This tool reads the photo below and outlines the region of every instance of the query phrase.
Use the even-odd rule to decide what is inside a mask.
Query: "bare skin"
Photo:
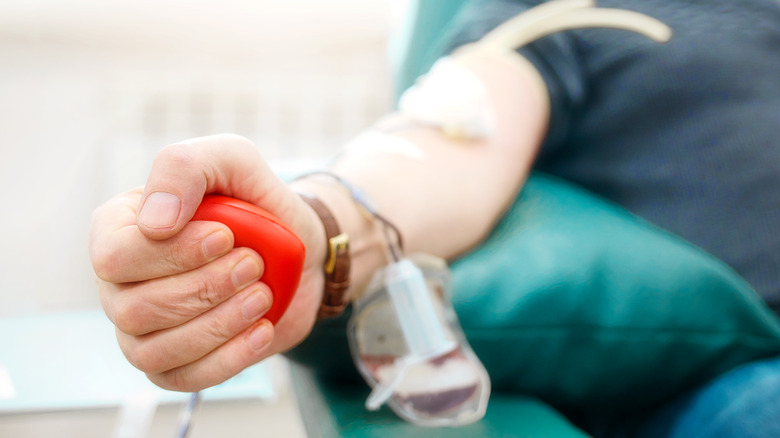
[[[352,240],[353,282],[357,291],[377,267],[385,263],[383,241],[376,224],[363,217],[345,190],[324,178],[309,178],[288,185],[273,173],[250,141],[237,136],[223,135],[191,140],[168,146],[159,152],[145,186],[116,196],[95,211],[89,246],[103,308],[116,327],[117,341],[128,360],[162,388],[190,392],[223,382],[247,367],[277,353],[288,350],[306,338],[315,323],[324,283],[322,268],[326,254],[324,229],[318,217],[296,192],[303,191],[317,195],[329,207]],[[400,228],[407,252],[425,251],[448,259],[480,243],[525,181],[547,127],[548,107],[546,91],[537,73],[528,65],[490,56],[463,60],[464,64],[486,83],[498,118],[498,132],[488,139],[470,142],[450,140],[433,128],[415,127],[392,133],[420,149],[423,159],[379,151],[344,155],[331,170],[365,191],[381,212]],[[285,316],[274,326],[262,317],[272,303],[272,291],[259,280],[265,267],[262,259],[252,249],[234,248],[231,230],[216,222],[189,222],[203,195],[214,192],[242,199],[268,210],[289,225],[303,241],[307,252],[301,284]]]

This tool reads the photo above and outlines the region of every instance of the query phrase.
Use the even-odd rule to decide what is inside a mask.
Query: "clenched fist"
[[[118,342],[127,359],[162,388],[183,391],[194,391],[220,383],[249,366],[275,353],[289,349],[306,337],[313,325],[321,298],[323,283],[322,265],[325,257],[325,234],[320,220],[290,187],[273,173],[250,142],[238,136],[222,135],[195,139],[168,146],[159,153],[144,187],[118,195],[95,211],[89,246],[104,311],[115,326]],[[203,196],[210,193],[218,193],[247,201],[269,211],[287,224],[303,241],[307,253],[299,288],[288,310],[275,327],[263,317],[273,301],[273,291],[259,280],[264,271],[264,260],[252,249],[234,247],[234,238],[229,228],[217,222],[190,221]]]

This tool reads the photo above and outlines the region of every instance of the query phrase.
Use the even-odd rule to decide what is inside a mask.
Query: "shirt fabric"
[[[654,224],[680,236],[721,259],[743,276],[776,312],[780,312],[780,104],[780,3],[776,0],[602,0],[597,6],[634,10],[659,19],[674,29],[670,43],[658,44],[640,35],[616,29],[585,29],[556,33],[520,49],[544,77],[551,99],[551,120],[546,140],[534,168],[574,182],[618,204]],[[539,1],[483,0],[469,3],[455,19],[439,47],[442,55],[465,43],[475,41],[507,19],[535,5]]]

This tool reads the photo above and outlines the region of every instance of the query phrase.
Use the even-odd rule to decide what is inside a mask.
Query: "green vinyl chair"
[[[352,364],[346,336],[348,315],[319,323],[309,338],[287,355],[291,359],[293,385],[309,437],[579,437],[605,433],[696,386],[743,363],[780,354],[780,322],[745,281],[721,261],[684,240],[571,183],[538,172],[532,174],[511,208],[481,246],[451,263],[453,274],[453,303],[470,344],[491,375],[492,392],[485,418],[474,424],[457,428],[423,428],[404,422],[386,408],[370,413],[363,405],[370,391]],[[433,64],[431,44],[461,7],[464,1],[413,0],[401,45],[397,89],[402,91]]]

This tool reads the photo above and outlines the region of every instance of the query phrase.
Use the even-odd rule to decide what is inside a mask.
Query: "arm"
[[[363,218],[347,194],[334,184],[311,178],[288,186],[276,177],[248,141],[232,136],[217,136],[170,146],[159,153],[145,187],[116,197],[95,212],[89,248],[104,309],[117,328],[118,343],[130,362],[164,388],[189,391],[217,384],[270,355],[291,348],[309,334],[322,296],[323,280],[322,267],[326,254],[324,229],[316,215],[293,190],[309,191],[326,203],[353,240],[353,283],[360,287],[377,267],[385,263],[383,242],[374,225]],[[431,128],[412,128],[393,134],[419,148],[423,159],[378,151],[346,153],[332,170],[367,192],[382,213],[400,228],[408,252],[424,251],[451,258],[477,244],[487,233],[524,182],[546,128],[548,105],[543,83],[532,67],[495,57],[463,60],[486,84],[498,118],[497,134],[479,142],[452,141]],[[189,221],[204,194],[215,192],[244,199],[270,211],[291,226],[307,247],[304,272],[297,295],[276,328],[262,318],[273,295],[259,280],[264,265],[258,254],[245,248],[234,248],[231,232],[219,223]]]
[[[411,143],[418,153],[412,154],[395,154],[380,150],[361,151],[359,144],[339,160],[331,170],[367,193],[379,211],[399,228],[404,239],[406,253],[425,252],[451,259],[476,245],[484,238],[514,198],[525,180],[546,131],[549,109],[548,99],[544,82],[530,63],[484,54],[461,61],[485,83],[497,118],[497,129],[494,135],[480,141],[458,140],[445,137],[438,129],[411,124],[405,129],[389,134]],[[317,194],[327,203],[342,226],[353,238],[353,283],[359,288],[368,281],[372,272],[386,261],[382,248],[382,236],[367,224],[345,192],[323,178],[295,183],[296,189]],[[391,116],[390,125],[404,125],[406,116],[398,114]]]

